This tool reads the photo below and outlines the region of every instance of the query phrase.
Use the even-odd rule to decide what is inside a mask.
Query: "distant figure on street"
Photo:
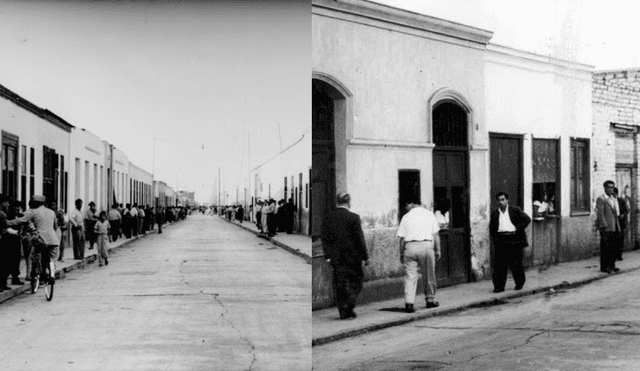
[[[75,209],[71,211],[69,220],[70,219],[72,231],[73,244],[74,260],[80,260],[84,259],[85,250],[85,246],[84,217],[81,211],[83,202],[80,198],[75,201]]]
[[[238,205],[238,207],[236,213],[236,219],[241,223],[243,222],[244,214],[244,209],[242,205]]]
[[[162,234],[162,229],[164,222],[165,213],[163,207],[159,205],[156,214],[156,222],[158,226],[158,234]]]
[[[137,203],[134,203],[131,208],[130,211],[130,217],[131,215],[130,223],[132,234],[132,236],[137,236],[138,234],[138,212]]]
[[[262,217],[262,213],[261,213],[263,206],[263,205],[262,201],[258,200],[257,203],[255,210],[256,210],[256,225],[259,231],[263,233]]]
[[[321,232],[321,238],[325,258],[331,265],[333,269],[333,279],[336,292],[336,300],[340,319],[356,318],[355,307],[356,300],[362,289],[364,274],[362,264],[368,265],[368,256],[363,232],[359,215],[349,211],[351,198],[349,194],[342,192],[337,195],[337,208],[328,214],[322,225]]]
[[[295,204],[293,202],[293,198],[289,198],[289,201],[284,205],[283,212],[284,210],[285,229],[287,234],[292,234],[294,228],[295,214],[297,211]]]
[[[282,199],[277,202],[277,232],[281,233],[286,231],[286,225],[285,227],[286,222],[284,210],[285,201]]]
[[[601,272],[612,273],[620,271],[615,266],[617,246],[616,245],[619,241],[619,235],[621,231],[619,221],[620,211],[618,202],[614,194],[615,184],[612,180],[608,180],[603,183],[604,193],[596,200],[596,206],[597,222],[601,237],[600,242],[600,268]]]
[[[414,305],[418,279],[418,267],[421,267],[427,309],[438,307],[439,303],[434,300],[437,286],[436,282],[435,263],[441,256],[440,248],[439,225],[434,214],[430,211],[416,203],[409,203],[406,207],[407,213],[403,216],[396,235],[400,238],[399,245],[400,261],[405,267],[405,284],[404,288],[405,310],[408,314],[415,312]]]
[[[137,227],[138,229],[138,234],[142,234],[146,235],[145,225],[145,221],[146,217],[143,204],[138,207],[138,223]]]
[[[107,246],[109,242],[110,227],[110,223],[107,219],[107,213],[103,210],[99,215],[99,220],[95,223],[94,230],[96,236],[97,242],[97,254],[99,266],[108,265],[108,259]]]
[[[94,232],[94,226],[98,219],[98,212],[96,208],[96,204],[92,201],[89,204],[89,208],[85,212],[84,218],[86,238],[89,240],[90,245],[89,249],[93,249],[96,240]]]
[[[61,208],[58,208],[56,203],[54,200],[51,204],[51,209],[55,211],[56,215],[56,221],[58,226],[60,245],[59,243],[59,248],[58,261],[62,262],[64,255],[64,251],[66,247],[68,239],[68,217]]]
[[[523,249],[528,246],[527,238],[525,229],[531,223],[531,218],[517,206],[509,206],[508,194],[504,192],[498,192],[495,197],[499,203],[499,207],[491,213],[490,222],[490,235],[493,239],[495,248],[493,277],[494,293],[503,292],[506,284],[507,276],[507,267],[511,269],[512,275],[515,282],[515,290],[521,290],[526,280],[524,269],[522,263],[523,253]]]
[[[13,281],[19,281],[19,264],[18,267],[18,272],[15,271],[16,267],[15,261],[16,249],[20,249],[18,244],[20,240],[17,230],[10,227],[8,223],[10,222],[8,215],[10,213],[10,198],[4,195],[0,195],[0,280],[0,292],[11,289],[7,285],[7,279],[11,274],[13,277]]]
[[[630,203],[625,196],[627,195],[620,195],[617,186],[614,190],[614,194],[618,202],[619,210],[620,213],[619,218],[620,232],[618,237],[619,239],[616,245],[617,246],[615,257],[616,261],[623,261],[622,254],[624,249],[625,233],[627,227],[630,207]],[[630,189],[627,185],[626,190]]]
[[[117,241],[118,238],[121,233],[120,228],[122,220],[122,217],[118,209],[118,204],[114,203],[111,209],[108,214],[108,219],[110,226],[110,231],[111,237],[113,242]]]

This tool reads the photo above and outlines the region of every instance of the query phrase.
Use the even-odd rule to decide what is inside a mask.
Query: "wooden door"
[[[334,126],[334,102],[330,97],[323,93],[314,89],[312,97],[312,158],[311,181],[311,189],[312,199],[310,211],[311,215],[310,219],[312,239],[317,239],[320,235],[322,223],[328,212],[332,210],[335,204],[335,161]]]
[[[627,226],[624,232],[624,249],[625,251],[633,249],[635,245],[635,237],[634,233],[635,229],[635,224],[637,219],[635,201],[632,196],[636,194],[633,181],[634,171],[632,167],[618,167],[616,170],[616,186],[619,191],[619,196],[625,198],[628,202],[630,208],[627,220]]]
[[[504,134],[490,133],[490,182],[491,186],[490,203],[491,207],[490,212],[498,208],[498,204],[495,198],[495,194],[501,191],[506,192],[509,196],[509,204],[523,207],[523,184],[522,161],[523,157],[522,140],[522,136]],[[494,260],[494,250],[493,241],[491,241],[490,253],[492,265]],[[525,256],[524,264],[532,265],[532,261],[527,261]]]
[[[463,151],[450,151],[434,150],[433,172],[434,190],[434,200],[449,200],[451,207],[449,214],[449,228],[440,232],[441,244],[441,258],[436,265],[436,271],[438,286],[447,286],[467,282],[468,278],[470,257],[469,252],[469,224],[467,154]]]

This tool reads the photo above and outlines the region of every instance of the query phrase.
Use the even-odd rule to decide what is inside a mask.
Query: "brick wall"
[[[592,205],[595,211],[595,199],[603,193],[603,181],[610,179],[615,181],[616,166],[615,151],[615,134],[611,127],[611,123],[640,127],[640,69],[624,71],[610,71],[593,74],[593,135],[591,143],[591,150],[593,163],[592,180]],[[636,213],[638,209],[639,187],[636,187],[636,192],[632,196]],[[640,233],[640,223],[636,223],[636,241]],[[636,138],[636,161],[639,150],[639,142]],[[640,180],[639,172],[636,171],[636,185]],[[595,219],[594,221],[594,234],[595,232]]]

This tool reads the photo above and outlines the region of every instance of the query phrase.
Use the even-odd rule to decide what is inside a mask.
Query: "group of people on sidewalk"
[[[355,308],[356,300],[363,287],[364,267],[369,264],[369,260],[360,217],[349,210],[351,198],[348,193],[339,193],[336,200],[337,208],[327,215],[322,225],[321,236],[325,259],[332,265],[336,304],[341,319],[356,318]],[[418,279],[418,269],[422,273],[427,309],[438,307],[439,303],[435,300],[436,286],[435,263],[441,257],[440,240],[440,228],[447,228],[449,204],[438,202],[437,215],[417,202],[409,202],[406,207],[406,214],[402,217],[396,234],[399,239],[399,250],[400,262],[405,267],[404,289],[405,309],[406,313],[413,313]],[[494,196],[499,205],[490,215],[489,232],[494,244],[493,279],[494,294],[504,292],[507,280],[507,271],[511,270],[516,290],[522,290],[526,281],[523,265],[523,251],[528,245],[526,230],[532,219],[519,207],[509,205],[509,195],[505,192],[499,192]],[[618,191],[613,181],[609,180],[604,183],[604,193],[596,201],[597,224],[601,238],[600,271],[611,274],[619,271],[614,262],[622,260],[624,237],[630,206],[627,199],[618,197]]]
[[[292,234],[293,232],[295,221],[296,207],[291,197],[287,203],[284,199],[279,200],[276,206],[276,202],[273,198],[264,201],[258,200],[255,207],[256,225],[260,232],[265,234],[269,237],[274,237],[278,232],[283,233]]]
[[[64,261],[64,253],[67,243],[71,238],[74,260],[81,260],[85,258],[86,241],[89,241],[89,251],[96,246],[99,266],[109,265],[108,244],[124,237],[128,239],[155,229],[158,225],[158,234],[162,233],[162,226],[168,221],[172,221],[182,216],[178,211],[160,206],[156,209],[150,206],[142,207],[136,203],[125,205],[114,203],[109,211],[98,211],[94,202],[89,202],[88,207],[83,210],[83,199],[75,200],[75,208],[67,214],[52,201],[48,203],[43,195],[34,195],[26,208],[23,202],[11,200],[4,195],[0,195],[0,292],[11,289],[6,282],[11,276],[11,285],[24,285],[20,278],[21,259],[25,258],[26,272],[25,280],[29,280],[36,273],[33,268],[37,266],[34,262],[41,262],[41,253],[47,256],[47,262]]]

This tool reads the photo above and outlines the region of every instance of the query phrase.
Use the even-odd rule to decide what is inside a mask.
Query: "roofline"
[[[4,86],[0,84],[0,96],[31,112],[37,116],[70,133],[75,127],[63,119],[47,109],[44,109],[37,106]]]
[[[628,67],[630,68],[611,69],[603,70],[599,70],[592,72],[595,74],[614,73],[629,72],[633,71],[636,72],[640,72],[640,67]]]
[[[407,27],[436,34],[486,45],[493,36],[493,32],[479,28],[443,19],[430,16],[424,14],[366,0],[311,0],[312,14],[314,14],[313,8],[323,9],[353,15],[404,27]]]

